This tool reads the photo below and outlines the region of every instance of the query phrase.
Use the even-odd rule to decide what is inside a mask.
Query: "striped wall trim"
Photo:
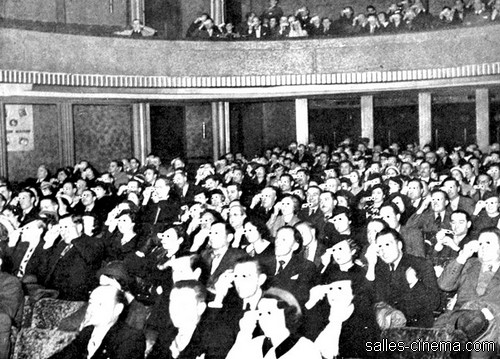
[[[460,78],[494,75],[500,75],[500,62],[485,64],[469,65],[446,68],[409,70],[354,72],[327,74],[297,74],[275,75],[221,76],[137,76],[115,75],[75,74],[28,71],[10,70],[0,70],[0,83],[27,84],[61,86],[95,87],[114,88],[223,88],[287,86],[302,85],[329,85],[379,83],[388,83],[427,80],[436,80]]]

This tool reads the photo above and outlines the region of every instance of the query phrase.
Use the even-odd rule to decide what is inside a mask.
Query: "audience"
[[[70,328],[82,330],[76,340],[53,357],[98,357],[103,349],[112,357],[133,358],[137,350],[156,358],[204,357],[209,358],[240,357],[256,351],[300,358],[304,349],[316,357],[352,356],[367,357],[366,348],[346,339],[352,337],[367,341],[379,336],[381,330],[402,327],[459,327],[470,339],[499,341],[496,279],[500,261],[498,170],[500,162],[497,143],[484,155],[475,145],[450,150],[392,144],[388,150],[346,140],[336,147],[292,143],[286,148],[276,146],[249,160],[242,154],[227,154],[217,161],[200,165],[193,177],[190,166],[178,159],[163,168],[157,156],[150,155],[142,168],[135,159],[110,161],[110,173],[81,178],[93,164],[83,160],[73,168],[56,171],[53,179],[47,167],[41,165],[40,182],[33,180],[15,184],[0,178],[0,193],[4,202],[0,216],[0,246],[4,275],[35,300],[43,294],[67,301],[90,301],[85,320],[82,314]],[[116,347],[116,340],[122,332],[138,345],[124,355],[129,343]],[[106,311],[102,316],[93,310],[98,300]],[[298,24],[310,15],[303,9],[295,20]],[[7,312],[11,323],[17,323],[15,310]],[[146,306],[154,313],[146,320]],[[127,167],[127,163],[135,163],[134,171]],[[10,333],[10,323],[1,334]],[[487,357],[487,352],[472,355]],[[478,325],[466,326],[469,320]],[[11,301],[20,295],[9,295]]]

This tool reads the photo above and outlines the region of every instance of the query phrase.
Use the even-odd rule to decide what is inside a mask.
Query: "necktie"
[[[158,220],[161,209],[162,208],[158,207],[154,222],[153,224],[156,224]]]
[[[279,262],[279,266],[278,270],[276,274],[278,274],[282,272],[284,268],[285,262],[286,261],[280,260]]]
[[[270,338],[266,337],[263,342],[263,347],[262,349],[263,355],[264,358],[265,356],[273,346],[272,342]]]
[[[442,215],[438,214],[435,219],[435,224],[438,226],[442,225],[441,224],[441,216]]]
[[[390,271],[393,272],[395,271],[395,265],[396,264],[392,263],[390,265]]]
[[[71,243],[69,244],[67,244],[65,248],[63,250],[60,255],[60,257],[62,257],[67,254],[68,251],[72,248],[73,244]]]

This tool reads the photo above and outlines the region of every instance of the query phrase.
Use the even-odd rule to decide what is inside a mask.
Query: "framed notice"
[[[5,105],[6,115],[7,152],[28,151],[34,151],[33,119],[33,105]]]

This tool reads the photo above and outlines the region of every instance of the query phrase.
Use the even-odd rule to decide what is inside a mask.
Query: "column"
[[[425,145],[432,143],[432,100],[430,92],[421,92],[418,94],[419,114],[419,144],[421,148]]]
[[[7,151],[7,139],[5,119],[5,113],[4,102],[0,101],[0,176],[8,178],[8,166],[7,162],[8,158]]]
[[[59,142],[61,158],[61,166],[73,166],[75,162],[74,139],[73,105],[72,103],[68,103],[64,102],[57,105],[58,109],[58,113],[60,130],[60,140]]]
[[[146,0],[130,0],[130,23],[131,25],[134,19],[139,19],[144,25],[145,21],[145,17],[144,12],[145,7],[144,2]]]
[[[230,133],[229,102],[212,102],[212,122],[213,144],[213,155],[214,159],[217,159],[224,154],[230,151]]]
[[[476,141],[481,151],[488,151],[489,147],[490,136],[489,129],[490,122],[489,121],[489,93],[488,89],[476,89]]]
[[[302,144],[307,145],[309,141],[309,131],[308,108],[308,99],[296,99],[295,102],[296,118],[295,116],[296,124],[296,140],[298,144]]]
[[[225,0],[211,0],[210,14],[215,23],[215,25],[219,25],[225,22]]]
[[[369,147],[373,148],[374,144],[374,126],[373,103],[373,95],[367,95],[365,96],[361,96],[360,102],[361,108],[361,137],[369,139]]]
[[[134,156],[138,158],[142,162],[140,163],[145,163],[146,157],[151,151],[151,141],[150,118],[150,107],[149,103],[132,104],[133,140]]]

